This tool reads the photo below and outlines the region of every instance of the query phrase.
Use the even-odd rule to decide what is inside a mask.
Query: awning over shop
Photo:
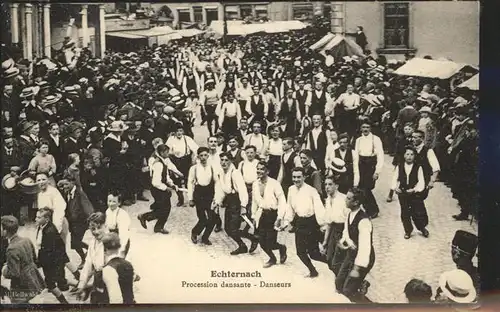
[[[297,30],[302,29],[307,27],[307,24],[300,21],[278,21],[262,23],[244,24],[243,25],[243,21],[227,21],[227,35],[243,36],[260,32],[271,33],[287,32],[291,30]],[[211,22],[209,30],[214,33],[219,35],[223,35],[224,31],[224,21],[217,20]]]
[[[467,66],[466,64],[461,64],[450,61],[439,60],[431,60],[420,58],[413,58],[406,63],[395,71],[394,74],[406,76],[412,76],[429,78],[442,79],[447,79],[460,72],[463,68]]]
[[[459,85],[458,88],[468,88],[469,90],[478,91],[479,89],[479,74],[477,74],[473,76],[473,77]]]
[[[109,32],[111,33],[106,33],[106,36],[122,38],[129,39],[144,39],[148,37],[137,35],[131,34],[128,32]]]
[[[204,33],[204,31],[196,29],[181,29],[179,30],[175,30],[175,33],[181,36],[182,37],[191,37]]]
[[[331,33],[327,33],[324,37],[314,44],[310,46],[310,49],[317,51],[321,51],[320,53],[324,54],[328,54],[334,57],[334,59],[339,59],[346,56],[351,56],[356,55],[360,57],[365,57],[362,48],[351,39],[340,35],[335,35]]]

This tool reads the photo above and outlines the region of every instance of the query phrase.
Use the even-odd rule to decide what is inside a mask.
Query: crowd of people
[[[201,36],[129,53],[108,51],[102,58],[94,57],[88,49],[78,49],[69,38],[54,59],[18,60],[12,55],[2,63],[2,234],[8,265],[2,276],[11,279],[11,289],[31,289],[33,294],[46,287],[63,303],[68,302],[62,293],[70,288],[64,274],[65,266],[78,281],[72,290],[83,301],[90,296],[92,303],[134,303],[133,282],[140,279],[130,258],[130,216],[122,207],[149,200],[146,190],[153,196],[151,211],[138,216],[141,226],[148,229],[148,222],[156,220],[153,232],[166,235],[172,194],[177,193],[177,206],[194,206],[199,221],[192,229],[191,242],[209,245],[212,233],[224,230],[237,246],[230,255],[253,253],[259,246],[269,257],[265,269],[278,263],[274,250],[278,250],[280,263],[287,261],[287,247],[277,241],[277,233],[286,229],[294,234],[297,255],[307,268],[309,278],[319,274],[311,260],[325,262],[334,273],[336,290],[355,302],[365,301],[369,285],[365,278],[375,263],[372,219],[379,217],[379,206],[373,192],[387,155],[393,156],[394,176],[386,201],[392,201],[396,193],[401,207],[402,235],[410,240],[414,227],[425,237],[430,236],[425,200],[437,180],[449,185],[462,210],[452,218],[466,221],[476,213],[477,131],[477,96],[472,93],[455,93],[445,82],[393,75],[394,70],[403,63],[372,56],[348,56],[325,63],[325,56],[307,48],[321,37],[311,28],[293,32],[217,40]],[[472,233],[458,233],[452,256],[459,269],[441,276],[439,297],[454,302],[475,301],[476,269],[472,263],[478,241]],[[413,279],[404,290],[410,300],[430,301],[429,285]],[[19,226],[36,219],[37,238],[34,244],[16,234]],[[192,135],[195,124],[207,125],[209,136],[205,146],[199,146]],[[69,235],[71,247],[82,258],[79,265],[69,262],[65,245]],[[92,243],[82,241],[87,230],[92,233]],[[11,298],[23,303],[32,298]],[[44,281],[36,267],[43,268]]]

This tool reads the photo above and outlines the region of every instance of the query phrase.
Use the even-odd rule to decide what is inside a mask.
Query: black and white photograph
[[[479,305],[481,295],[478,265],[479,67],[479,1],[326,1],[116,2],[2,1],[1,6],[1,159],[1,304],[262,304],[325,303],[331,304],[402,303],[438,303]]]

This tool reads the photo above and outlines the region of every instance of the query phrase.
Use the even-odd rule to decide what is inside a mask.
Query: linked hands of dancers
[[[342,249],[346,250],[349,249],[353,249],[353,250],[357,249],[357,247],[356,245],[350,238],[342,237],[338,243],[338,246]]]
[[[274,224],[274,229],[279,232],[283,231],[289,224],[285,222],[281,219],[277,219]]]

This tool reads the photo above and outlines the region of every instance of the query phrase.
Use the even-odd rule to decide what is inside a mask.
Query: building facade
[[[39,57],[46,56],[51,57],[53,51],[61,48],[66,36],[75,41],[78,47],[88,47],[97,55],[103,55],[105,50],[105,13],[103,4],[68,3],[64,4],[44,1],[30,3],[24,2],[3,4],[3,14],[7,23],[6,31],[4,32],[3,41],[19,48],[22,52],[22,57],[29,60]],[[74,22],[70,25],[70,18],[74,18]]]

